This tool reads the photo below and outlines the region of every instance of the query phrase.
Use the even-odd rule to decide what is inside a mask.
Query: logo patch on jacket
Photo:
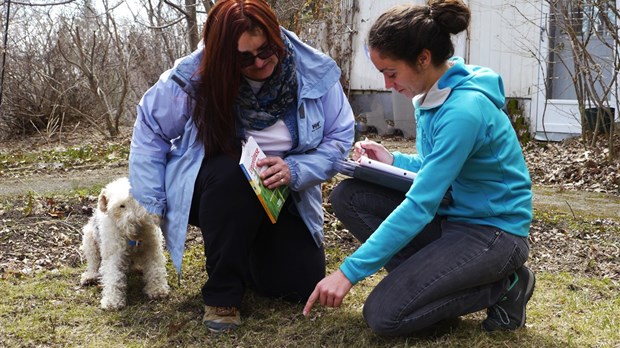
[[[321,128],[320,122],[321,121],[317,122],[313,124],[312,123],[312,127],[313,131],[317,130]]]

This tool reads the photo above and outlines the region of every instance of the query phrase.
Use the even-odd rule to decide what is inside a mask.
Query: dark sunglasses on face
[[[246,52],[240,53],[240,58],[239,60],[241,68],[245,68],[250,66],[254,64],[257,57],[263,60],[268,59],[276,53],[276,46],[272,45],[266,47],[259,52],[255,55],[251,54],[252,53]]]

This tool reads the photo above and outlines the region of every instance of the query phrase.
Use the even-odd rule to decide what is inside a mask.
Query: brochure
[[[288,186],[280,186],[273,190],[264,186],[260,177],[260,173],[267,168],[266,166],[260,167],[256,166],[257,161],[267,156],[264,153],[260,148],[253,137],[250,136],[243,147],[239,164],[248,180],[251,186],[265,210],[271,222],[275,224],[289,192]]]

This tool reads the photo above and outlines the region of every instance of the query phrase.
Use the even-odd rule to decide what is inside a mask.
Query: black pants
[[[325,249],[317,247],[303,221],[300,217],[290,197],[286,202],[276,224],[272,224],[239,166],[238,159],[223,155],[204,161],[196,181],[190,215],[190,224],[200,227],[203,236],[208,278],[202,289],[204,304],[211,306],[240,306],[246,287],[254,288],[258,294],[271,297],[279,297],[292,301],[301,302],[306,301],[315,286],[325,275]]]
[[[370,328],[378,334],[386,336],[407,336],[424,329],[443,320],[455,318],[493,306],[505,293],[510,283],[510,276],[524,264],[529,254],[529,244],[527,238],[514,235],[492,226],[455,222],[436,217],[407,245],[402,248],[384,267],[390,272],[375,287],[364,304],[363,315]],[[330,198],[334,213],[356,238],[363,242],[369,238],[386,218],[397,208],[404,198],[405,194],[356,179],[348,179],[341,182],[332,192]]]

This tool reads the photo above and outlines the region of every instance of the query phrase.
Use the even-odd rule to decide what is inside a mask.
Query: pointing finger
[[[303,310],[303,315],[307,317],[311,310],[319,295],[317,288],[315,288],[315,289],[308,299],[306,304]]]

